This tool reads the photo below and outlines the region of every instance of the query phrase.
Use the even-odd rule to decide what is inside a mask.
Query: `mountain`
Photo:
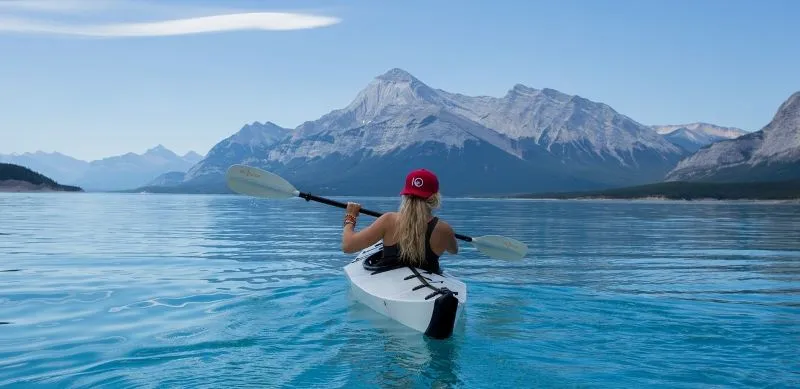
[[[290,134],[291,130],[279,126],[271,122],[261,123],[257,121],[242,127],[239,131],[218,143],[212,148],[204,158],[189,169],[186,173],[184,180],[189,181],[196,185],[205,181],[219,183],[223,174],[231,164],[229,161],[237,161],[234,163],[251,163],[265,156],[269,148],[279,141],[284,139]]]
[[[49,153],[38,151],[33,153],[29,153],[4,155],[0,155],[0,162],[12,163],[26,167],[32,170],[40,172],[46,176],[63,183],[72,183],[77,181],[89,168],[89,162],[81,160],[56,152]]]
[[[0,163],[0,192],[22,192],[45,191],[62,191],[79,192],[83,190],[78,187],[61,185],[50,178],[25,167],[16,164]]]
[[[527,160],[546,158],[556,165],[560,165],[561,174],[569,174],[591,181],[597,186],[614,186],[626,184],[652,182],[665,174],[686,152],[666,141],[649,128],[614,110],[606,104],[591,101],[582,97],[569,95],[547,88],[540,90],[517,84],[503,98],[483,97],[471,97],[440,91],[447,99],[445,103],[448,109],[490,128],[494,129],[518,143],[521,155]]]
[[[142,186],[164,173],[172,171],[179,171],[184,172],[191,168],[194,163],[184,159],[162,145],[158,145],[141,154],[130,152],[122,155],[110,157],[90,162],[89,167],[80,178],[73,182],[81,186],[88,190],[101,191],[121,190],[135,188]]]
[[[176,171],[172,171],[160,175],[143,186],[148,187],[173,187],[179,185],[184,181],[186,174],[185,172]]]
[[[373,79],[347,106],[290,130],[272,124],[248,126],[216,145],[203,160],[189,171],[182,186],[190,190],[224,190],[223,173],[233,163],[244,163],[268,169],[305,188],[331,194],[396,194],[409,169],[425,166],[441,176],[443,194],[458,195],[604,188],[613,186],[641,184],[660,180],[687,152],[667,141],[651,128],[617,112],[607,105],[548,89],[539,90],[517,84],[501,97],[467,96],[432,88],[402,69],[393,69]]]
[[[183,156],[179,156],[162,145],[158,145],[141,154],[128,153],[89,162],[73,158],[57,152],[47,153],[40,151],[32,153],[0,155],[0,162],[5,162],[17,164],[39,172],[61,183],[81,186],[89,190],[120,190],[136,188],[145,184],[162,174],[172,171],[185,172],[204,158],[191,150]]]
[[[647,127],[615,111],[607,105],[576,96],[571,96],[549,88],[539,90],[516,84],[503,98],[483,97],[469,97],[440,91],[447,99],[444,103],[450,110],[516,140],[528,140],[563,157],[570,153],[579,151],[614,160],[623,165],[636,164],[631,155],[637,151],[653,151],[665,154],[679,154],[678,150],[655,134]]]
[[[728,139],[734,139],[749,132],[733,127],[724,127],[706,123],[698,122],[694,123],[681,125],[661,125],[651,126],[657,133],[662,135],[670,142],[691,152],[695,152],[701,148],[717,141]]]
[[[189,163],[193,165],[199,162],[203,159],[203,156],[193,151],[188,151],[185,155],[181,156],[182,159]]]
[[[741,136],[735,139],[720,141],[700,150],[693,155],[681,161],[666,177],[666,181],[703,181],[718,182],[790,180],[800,178],[800,92],[796,92],[785,101],[778,109],[772,120],[761,130]]]

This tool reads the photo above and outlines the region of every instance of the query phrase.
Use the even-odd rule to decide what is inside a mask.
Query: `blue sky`
[[[202,153],[250,121],[271,121],[290,128],[346,105],[372,78],[394,67],[405,69],[433,87],[466,94],[501,96],[517,82],[536,88],[546,87],[600,101],[644,124],[672,124],[702,121],[756,131],[767,123],[784,100],[800,89],[800,54],[795,16],[800,14],[800,1],[685,0],[437,1],[280,1],[12,0],[0,1],[0,152],[57,151],[87,160],[129,152],[141,152],[160,143],[181,154],[191,149]],[[243,24],[260,29],[239,29]]]

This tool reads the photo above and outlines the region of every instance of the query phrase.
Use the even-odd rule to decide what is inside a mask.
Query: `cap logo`
[[[422,178],[418,177],[417,177],[413,179],[412,184],[415,187],[420,188],[422,187],[424,183]]]

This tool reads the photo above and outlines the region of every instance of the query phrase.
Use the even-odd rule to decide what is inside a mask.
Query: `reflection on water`
[[[458,360],[459,344],[457,337],[445,340],[436,340],[421,336],[415,331],[401,325],[352,300],[348,309],[348,318],[351,322],[364,325],[364,329],[348,336],[346,349],[352,351],[346,355],[356,372],[348,385],[361,386],[370,386],[378,383],[383,387],[451,387],[460,385]],[[364,342],[369,342],[369,349],[364,349]]]
[[[266,201],[238,196],[87,194],[1,194],[0,209],[4,222],[0,245],[0,386],[113,387],[452,387],[598,387],[799,386],[800,310],[800,206],[795,204],[636,201],[516,201],[445,199],[440,215],[465,235],[502,234],[528,243],[530,253],[523,261],[507,262],[486,258],[462,241],[460,256],[443,256],[443,267],[469,285],[469,298],[462,322],[449,340],[431,340],[352,301],[342,268],[352,257],[339,252],[343,210],[302,200]],[[397,209],[396,198],[361,198],[363,207],[380,211]],[[375,219],[364,215],[360,227]]]

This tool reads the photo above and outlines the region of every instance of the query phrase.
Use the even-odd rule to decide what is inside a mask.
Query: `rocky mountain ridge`
[[[728,182],[745,181],[784,180],[800,178],[800,91],[792,95],[779,107],[772,120],[761,130],[730,140],[720,141],[700,150],[691,156],[681,161],[666,177],[666,181],[713,181]]]

